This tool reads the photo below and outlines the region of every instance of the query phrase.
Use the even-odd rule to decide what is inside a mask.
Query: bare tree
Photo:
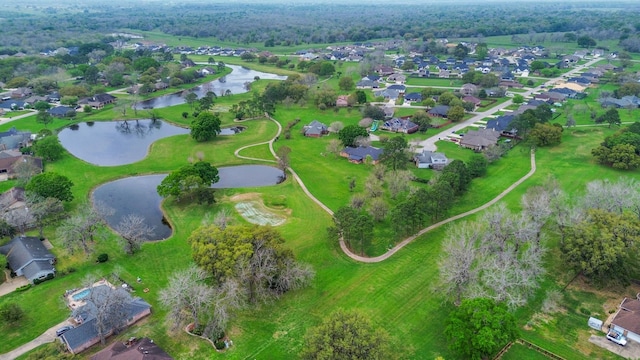
[[[379,222],[384,220],[388,212],[389,208],[388,204],[381,198],[375,198],[371,200],[369,207],[369,212],[374,219],[374,220]]]
[[[371,145],[371,141],[370,137],[358,136],[355,140],[355,144],[356,146],[367,147]]]
[[[44,227],[57,221],[66,215],[63,203],[59,199],[51,197],[47,198],[44,198],[35,194],[31,193],[27,195],[26,202],[33,220],[39,231],[39,236],[43,238]]]
[[[326,150],[328,153],[332,154],[337,157],[342,149],[343,147],[341,142],[337,139],[331,139],[327,145]]]
[[[73,215],[67,219],[58,227],[56,232],[58,237],[67,248],[72,252],[79,247],[88,255],[91,251],[91,245],[96,238],[105,238],[108,233],[104,227],[105,223],[104,217],[112,213],[114,211],[103,204],[97,203],[93,206],[88,203],[83,203],[78,207],[78,211]]]
[[[74,316],[83,315],[90,318],[95,318],[95,327],[103,345],[106,338],[112,333],[121,331],[126,325],[128,316],[127,309],[132,300],[130,295],[123,288],[114,288],[105,285],[95,286],[91,285],[89,293],[84,299],[86,304],[74,311]]]
[[[637,199],[640,185],[637,181],[631,178],[621,178],[616,182],[611,182],[607,180],[596,180],[587,184],[587,191],[580,202],[582,209],[588,209],[592,208],[601,209],[610,212],[621,213],[625,210],[630,209],[634,206],[634,199]]]
[[[169,310],[167,316],[175,329],[193,321],[195,329],[199,327],[202,321],[208,321],[210,306],[216,290],[208,286],[203,281],[208,277],[205,271],[192,265],[188,268],[184,270],[176,272],[170,276],[168,286],[160,291],[159,299],[162,304]]]
[[[16,186],[25,186],[29,181],[32,177],[40,173],[41,169],[35,165],[35,160],[30,157],[23,157],[23,161],[19,161],[18,163],[13,166],[13,170],[16,176]]]
[[[233,219],[228,209],[221,209],[215,216],[213,220],[213,224],[217,226],[222,230],[224,230],[227,226]]]
[[[412,172],[408,170],[401,170],[399,171],[391,172],[387,172],[386,177],[386,181],[391,196],[394,200],[398,194],[408,191],[410,187],[410,183],[414,177]]]
[[[369,197],[373,198],[381,196],[383,193],[383,182],[379,180],[374,176],[370,175],[367,179],[364,186],[366,191],[369,196]]]
[[[365,195],[363,194],[354,194],[351,198],[350,202],[350,206],[355,209],[361,209],[365,204],[367,199]]]
[[[449,228],[446,240],[443,245],[443,254],[439,262],[440,278],[440,289],[445,295],[454,297],[454,304],[459,305],[469,286],[477,281],[478,273],[474,266],[476,261],[477,253],[476,243],[478,242],[480,234],[474,227],[472,223],[465,222],[459,225],[453,226]]]
[[[344,124],[343,123],[339,121],[336,121],[331,123],[328,129],[330,132],[337,133],[344,128]]]
[[[115,230],[119,233],[123,240],[123,246],[125,253],[132,254],[139,250],[143,242],[150,239],[154,234],[154,228],[146,224],[144,218],[135,214],[129,214],[122,217]]]

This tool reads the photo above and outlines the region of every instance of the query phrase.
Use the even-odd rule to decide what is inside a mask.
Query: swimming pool
[[[80,292],[73,295],[72,294],[72,298],[74,301],[78,301],[81,300],[87,296],[88,296],[91,290],[89,289],[84,289],[84,290]]]

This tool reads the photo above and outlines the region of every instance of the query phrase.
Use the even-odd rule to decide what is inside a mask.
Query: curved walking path
[[[413,235],[405,239],[384,254],[376,257],[365,257],[354,254],[348,249],[343,239],[340,239],[340,247],[349,257],[357,261],[368,263],[375,263],[383,261],[387,259],[408,244],[417,238],[432,230],[451,222],[479,212],[493,205],[534,174],[536,170],[535,152],[531,150],[531,169],[528,173],[506,189],[493,199],[483,205],[476,208],[441,221],[425,228]]]
[[[449,223],[460,219],[484,210],[498,202],[518,186],[532,176],[536,171],[535,151],[532,150],[530,156],[531,168],[529,172],[506,189],[490,201],[476,208],[446,219],[422,229],[418,233],[406,238],[382,255],[375,257],[364,257],[353,253],[346,245],[342,237],[339,242],[342,250],[347,256],[354,260],[365,263],[375,263],[383,261],[387,259],[417,238],[432,230]],[[275,159],[279,159],[273,148],[273,144],[280,135],[282,130],[281,124],[269,115],[265,113],[266,118],[276,123],[278,130],[277,134],[269,141],[249,145],[242,147],[234,152],[237,157],[247,159],[265,161],[272,161],[268,160],[238,156],[239,151],[249,147],[268,143],[271,152]],[[286,167],[292,176],[300,186],[304,193],[314,202],[330,215],[333,216],[334,212],[312,194],[295,171],[290,167]]]

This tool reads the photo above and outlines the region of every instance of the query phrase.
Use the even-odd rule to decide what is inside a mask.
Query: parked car
[[[622,346],[626,345],[627,341],[626,337],[621,333],[618,331],[612,329],[606,335],[607,339],[617,344]]]
[[[64,326],[56,330],[56,336],[60,336],[66,332],[67,331],[73,329],[73,326]]]

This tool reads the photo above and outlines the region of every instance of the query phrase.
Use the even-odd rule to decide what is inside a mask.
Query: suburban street
[[[450,133],[458,131],[499,111],[507,107],[513,103],[511,99],[503,103],[486,111],[477,113],[466,121],[456,124],[452,127],[438,133],[418,143],[417,151],[427,150],[434,151],[437,149],[435,143],[440,140],[445,138]],[[603,60],[603,58],[597,58],[591,60],[585,64],[580,65],[558,77],[548,79],[546,83],[537,87],[530,89],[523,93],[518,93],[526,97],[531,96],[532,94],[541,90],[548,85],[569,77],[591,66],[599,61]]]

